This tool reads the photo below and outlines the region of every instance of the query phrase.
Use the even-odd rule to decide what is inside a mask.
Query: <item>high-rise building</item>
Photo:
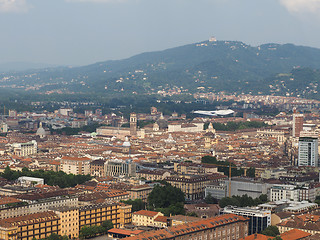
[[[293,115],[293,132],[292,130],[293,137],[300,137],[300,133],[303,129],[303,123],[304,117],[303,119],[303,114],[299,114],[295,113]]]
[[[313,166],[317,167],[319,166],[318,155],[318,138],[314,137],[300,137],[299,140],[298,160],[298,165],[301,166]]]

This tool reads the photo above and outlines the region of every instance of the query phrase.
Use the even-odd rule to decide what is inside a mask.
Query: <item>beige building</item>
[[[248,235],[248,225],[249,219],[239,216],[232,214],[227,214],[216,217],[198,221],[174,226],[159,230],[153,231],[147,231],[139,234],[135,236],[124,238],[126,240],[142,240],[146,239],[151,240],[213,240],[231,240],[243,238]]]
[[[38,213],[17,217],[13,218],[9,218],[4,220],[0,220],[0,233],[1,239],[8,240],[24,240],[43,239],[50,236],[52,234],[59,234],[60,228],[59,222],[59,218],[53,211],[47,211],[49,212]]]
[[[182,190],[181,191],[185,193],[185,198],[188,200],[195,200],[204,198],[205,194],[205,190],[206,186],[210,183],[210,179],[206,176],[204,175],[200,176],[194,175],[182,175],[178,176],[171,176],[166,178],[166,181],[173,186],[178,188]]]
[[[131,189],[127,190],[128,191],[130,195],[130,199],[134,200],[135,199],[140,199],[145,202],[147,202],[147,199],[149,195],[153,189],[152,187],[146,184],[145,185],[141,185],[132,187]]]
[[[115,203],[111,204],[103,203],[101,204],[96,204],[83,206],[79,208],[79,226],[80,230],[83,226],[101,225],[104,221],[111,220],[115,228],[118,228],[124,224],[131,223],[130,218],[131,220],[131,205],[126,205]]]
[[[78,207],[59,207],[54,210],[54,211],[59,217],[59,224],[60,226],[59,231],[59,235],[64,236],[68,236],[70,240],[71,239],[78,238],[79,236],[79,211]]]
[[[11,146],[11,151],[12,151],[14,155],[25,157],[26,156],[32,155],[37,153],[37,148],[38,150],[37,143],[35,140],[32,140],[32,141],[24,143],[13,143]]]
[[[68,174],[73,174],[78,175],[80,174],[85,175],[90,174],[90,164],[92,160],[90,158],[84,157],[81,158],[77,157],[64,156],[60,161],[60,170]]]
[[[146,226],[157,227],[159,223],[155,223],[155,219],[160,216],[165,216],[160,212],[151,211],[145,210],[142,210],[132,213],[132,222],[134,225],[141,226]]]
[[[138,178],[142,178],[146,180],[149,180],[153,181],[158,180],[163,180],[167,177],[170,176],[170,172],[162,170],[153,170],[153,171],[145,169],[142,169],[136,173],[136,175]]]

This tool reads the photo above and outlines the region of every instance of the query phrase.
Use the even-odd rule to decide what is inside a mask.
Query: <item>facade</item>
[[[296,189],[296,186],[292,185],[273,185],[269,190],[268,199],[269,197],[270,201],[288,200],[299,201],[299,189]]]
[[[101,177],[105,177],[105,173],[104,168],[105,160],[99,159],[97,160],[93,160],[95,161],[90,162],[90,175],[93,176]]]
[[[105,163],[105,170],[106,176],[128,176],[126,177],[136,176],[136,164],[131,160],[125,160],[127,161],[119,160],[110,160]]]
[[[37,153],[37,142],[34,140],[32,140],[32,141],[24,143],[13,143],[11,146],[12,151],[14,155],[20,156],[23,157],[35,154]]]
[[[137,117],[136,113],[131,113],[130,116],[130,135],[133,136],[137,135]]]
[[[251,219],[249,220],[248,231],[249,235],[256,233],[259,233],[269,226],[271,225],[271,211],[252,208],[242,208],[234,207],[230,206],[232,207],[226,207],[223,209],[223,213],[226,214],[230,214],[230,213],[245,217]]]
[[[65,191],[56,191],[49,194],[41,195],[34,193],[24,194],[15,197],[22,202],[16,206],[9,206],[5,205],[0,208],[0,219],[4,219],[22,216],[25,215],[43,212],[60,207],[73,207],[78,206],[78,197],[68,195]]]
[[[293,119],[292,136],[295,137],[300,137],[300,133],[303,129],[303,123],[304,119],[303,114],[299,114],[295,113],[293,115]]]
[[[68,236],[70,240],[71,239],[74,239],[79,237],[79,211],[78,207],[59,207],[53,210],[59,217],[59,224],[60,226],[59,231],[59,235],[64,236]]]
[[[206,176],[204,175],[200,176],[194,175],[182,175],[180,176],[171,176],[166,178],[166,181],[173,186],[179,188],[185,195],[186,200],[191,200],[203,199],[205,195],[205,190],[206,186],[210,183],[210,179]]]
[[[310,166],[317,167],[319,166],[318,155],[318,138],[310,137],[300,137],[299,140],[298,160],[298,165],[301,166]]]
[[[216,183],[214,184],[210,184],[206,186],[205,191],[205,197],[206,197],[210,195],[215,198],[219,200],[227,196],[227,192],[226,191],[227,189],[225,185],[224,184]]]
[[[119,219],[120,228],[132,223],[132,207],[131,205],[121,204],[119,205],[119,209],[120,221]]]
[[[124,238],[126,240],[142,240],[146,239],[151,240],[189,240],[194,239],[203,240],[207,239],[222,240],[228,240],[244,238],[248,235],[248,219],[243,217],[232,214],[227,214],[225,215],[207,219],[184,224],[174,226],[159,230],[153,231],[147,231],[139,234],[135,236]]]
[[[193,133],[202,132],[204,127],[204,123],[172,123],[168,124],[168,131],[169,133],[174,132],[191,132]]]
[[[145,210],[142,210],[132,213],[132,223],[135,225],[140,226],[144,226],[157,227],[159,224],[155,222],[155,219],[160,216],[165,216],[160,212],[151,211]]]
[[[169,171],[159,170],[150,170],[142,169],[137,172],[136,175],[139,178],[145,178],[143,179],[153,181],[158,180],[163,180],[167,177],[170,176],[170,172]]]
[[[130,194],[130,199],[134,200],[135,199],[140,199],[145,202],[147,202],[147,199],[149,195],[153,189],[154,188],[148,185],[141,185],[133,187],[130,189],[126,191]]]
[[[60,165],[60,170],[68,174],[72,174],[79,175],[79,174],[84,175],[90,174],[90,164],[92,160],[90,158],[84,157],[80,158],[76,157],[64,156],[61,158]]]
[[[96,204],[83,206],[79,208],[79,229],[80,229],[84,226],[86,226],[101,225],[104,221],[111,220],[115,228],[119,228],[121,224],[123,224],[130,223],[131,213],[131,209],[130,205],[123,206],[116,203],[110,204],[104,203],[102,204]],[[122,215],[123,219],[120,219]]]
[[[268,189],[273,185],[271,184],[265,183],[261,181],[257,181],[250,179],[243,178],[239,177],[232,178],[230,188],[231,196],[235,195],[236,196],[242,196],[246,194],[250,197],[255,198],[256,198],[263,194],[267,194],[268,193]],[[226,191],[228,194],[229,190],[229,180],[225,180]]]
[[[59,222],[59,218],[54,212],[50,211],[49,212],[37,213],[19,217],[9,218],[4,220],[0,220],[0,233],[1,239],[22,240],[43,239],[50,236],[52,234],[59,234],[60,228]]]

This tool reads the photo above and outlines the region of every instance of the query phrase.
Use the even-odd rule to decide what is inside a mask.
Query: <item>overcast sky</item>
[[[206,40],[211,36],[215,36],[219,40],[238,40],[256,46],[260,44],[272,42],[279,43],[293,43],[299,45],[311,46],[320,48],[320,0],[0,0],[0,63],[21,61],[26,62],[43,63],[63,65],[83,65],[106,60],[126,58],[141,52],[162,50],[173,47]]]

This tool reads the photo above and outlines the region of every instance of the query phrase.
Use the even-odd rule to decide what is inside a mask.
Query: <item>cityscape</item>
[[[26,0],[0,0],[0,240],[268,240],[320,240],[320,19],[320,0],[160,0],[68,0],[48,1]]]
[[[62,107],[54,111],[20,112],[13,109],[6,110],[2,116],[0,153],[1,207],[0,234],[2,239],[42,239],[60,236],[67,239],[89,238],[103,235],[118,239],[218,239],[260,239],[280,237],[284,239],[317,239],[320,235],[320,215],[318,211],[320,200],[320,183],[318,149],[319,125],[319,101],[287,97],[242,95],[234,96],[224,93],[199,93],[194,96],[196,102],[200,99],[205,106],[212,101],[231,101],[235,111],[228,111],[222,116],[209,116],[194,113],[192,118],[174,112],[170,115],[165,115],[154,106],[146,113],[131,112],[128,119],[118,114],[105,114],[98,108],[77,113],[71,108]],[[254,110],[272,106],[283,111],[273,116],[255,114]]]

